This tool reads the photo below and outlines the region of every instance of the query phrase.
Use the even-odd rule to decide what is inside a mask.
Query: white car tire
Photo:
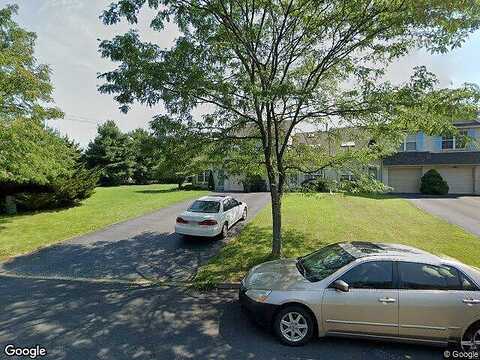
[[[222,230],[219,235],[220,238],[223,239],[227,237],[228,233],[228,223],[224,223],[223,227],[222,225]]]
[[[242,217],[241,220],[244,221],[247,219],[248,212],[246,206],[243,211]]]

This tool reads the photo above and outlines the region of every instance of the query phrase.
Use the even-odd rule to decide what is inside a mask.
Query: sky
[[[112,96],[100,94],[96,88],[103,82],[96,78],[98,74],[115,68],[115,64],[106,59],[102,59],[98,51],[98,40],[110,39],[117,34],[122,34],[132,26],[125,23],[107,27],[100,22],[99,15],[113,0],[0,0],[0,7],[14,3],[18,4],[20,8],[15,20],[23,27],[36,33],[38,37],[35,52],[38,61],[49,65],[52,70],[51,80],[55,88],[53,96],[56,104],[66,113],[65,119],[50,121],[49,125],[72,138],[84,146],[95,137],[97,126],[108,120],[114,120],[124,132],[140,127],[146,128],[152,116],[166,112],[161,104],[152,108],[139,105],[133,107],[128,114],[122,114]],[[395,63],[389,70],[388,78],[394,82],[407,80],[414,66],[424,65],[438,76],[441,86],[458,86],[466,82],[480,83],[480,30],[470,36],[462,48],[453,51],[445,55],[431,55],[421,51],[415,52]],[[161,33],[151,31],[148,26],[152,13],[144,10],[136,27],[144,40],[154,42],[163,47],[170,47],[179,33],[174,25],[168,26]]]

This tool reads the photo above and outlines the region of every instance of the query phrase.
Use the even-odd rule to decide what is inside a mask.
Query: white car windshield
[[[216,201],[210,201],[196,200],[191,206],[188,210],[189,212],[208,213],[218,213],[220,209],[220,203]]]
[[[351,262],[355,260],[355,258],[347,252],[340,246],[336,244],[333,244],[298,259],[299,270],[302,269],[302,274],[309,280],[314,282],[319,281],[325,278]]]

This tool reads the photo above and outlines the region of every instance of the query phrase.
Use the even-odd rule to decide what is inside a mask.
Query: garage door
[[[388,177],[389,186],[393,188],[393,192],[400,193],[418,193],[420,188],[420,181],[422,174],[422,168],[389,168]]]
[[[448,184],[450,189],[448,193],[455,194],[472,194],[474,186],[473,183],[473,167],[464,167],[461,166],[457,167],[438,167],[437,170]]]

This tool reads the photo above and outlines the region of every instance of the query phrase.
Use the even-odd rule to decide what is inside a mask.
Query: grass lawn
[[[318,194],[309,196],[298,194],[286,194],[283,204],[283,235],[284,257],[295,257],[306,254],[330,243],[358,240],[384,242],[392,242],[410,245],[438,254],[444,254],[458,259],[468,264],[480,266],[480,239],[456,226],[449,224],[418,209],[408,201],[388,196],[365,197],[342,195]],[[249,268],[268,259],[271,248],[271,209],[267,207],[246,227],[239,236],[224,247],[218,256],[212,258],[210,262],[201,268],[196,278],[198,282],[214,283],[240,280]]]
[[[172,204],[204,195],[206,191],[177,191],[175,185],[148,185],[144,186],[126,186],[103,188],[97,188],[95,194],[90,198],[86,200],[79,206],[67,209],[10,216],[0,216],[0,260],[17,255],[30,252],[40,247],[55,243],[105,227],[111,224],[142,215]]]

